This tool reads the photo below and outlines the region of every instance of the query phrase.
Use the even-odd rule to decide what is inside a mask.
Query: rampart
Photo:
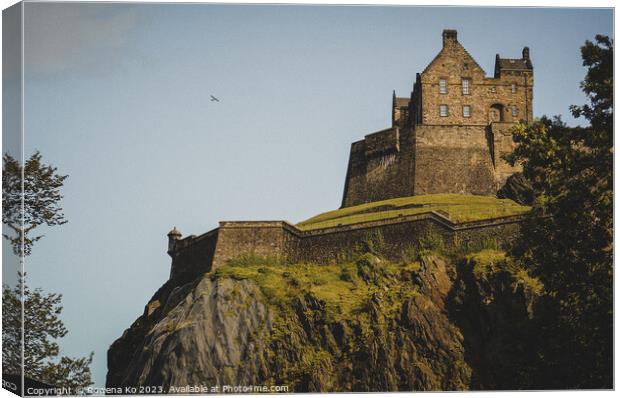
[[[511,243],[518,234],[521,216],[504,217],[464,223],[455,223],[439,212],[431,212],[388,219],[305,231],[285,221],[261,221],[221,222],[219,227],[200,236],[191,236],[175,241],[169,253],[172,258],[170,279],[183,281],[221,266],[230,260],[248,253],[288,262],[306,262],[331,263],[347,258],[370,236],[382,235],[384,241],[386,257],[396,261],[402,258],[408,250],[418,245],[421,238],[430,232],[441,236],[446,246],[464,245],[479,242],[487,238],[496,239],[500,245],[505,246]]]

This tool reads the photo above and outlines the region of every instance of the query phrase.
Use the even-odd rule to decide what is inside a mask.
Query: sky
[[[416,72],[421,72],[440,50],[442,29],[458,29],[458,39],[491,77],[496,53],[507,58],[520,58],[522,47],[529,46],[534,69],[534,115],[559,115],[575,126],[567,107],[587,101],[578,85],[585,75],[578,47],[598,33],[612,35],[613,17],[610,9],[588,9],[330,6],[272,6],[173,4],[92,4],[26,3],[24,10],[24,151],[27,157],[36,150],[62,174],[68,174],[62,203],[68,224],[42,230],[45,235],[26,262],[29,286],[63,294],[63,320],[70,333],[60,341],[63,355],[82,356],[95,351],[93,367],[95,387],[105,384],[107,348],[142,312],[150,297],[169,277],[170,258],[166,255],[167,233],[174,225],[185,235],[205,233],[222,220],[287,220],[295,222],[340,206],[350,144],[365,135],[390,126],[392,89],[400,96],[409,96]],[[3,121],[5,151],[15,147],[19,124]],[[15,95],[20,85],[12,83],[17,63],[4,67],[5,95]],[[212,94],[221,102],[209,101]],[[11,259],[3,252],[5,264]]]

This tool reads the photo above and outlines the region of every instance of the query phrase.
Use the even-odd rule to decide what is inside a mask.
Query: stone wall
[[[415,179],[414,194],[418,195],[442,193],[450,193],[484,195],[494,195],[498,188],[494,175],[494,168],[491,157],[488,135],[485,126],[439,126],[417,125],[415,131]]]
[[[367,135],[364,140],[355,142],[351,148],[343,198],[342,207],[347,207],[359,204],[372,202],[397,197],[410,196],[413,192],[413,182],[411,178],[412,166],[411,162],[412,146],[410,133],[402,134],[401,128],[393,127],[382,131]]]
[[[474,222],[456,224],[441,214],[433,212],[390,219],[307,231],[303,231],[284,221],[230,222],[221,222],[219,228],[204,235],[184,239],[171,254],[172,260],[171,280],[185,280],[194,275],[215,269],[230,260],[250,253],[264,257],[270,257],[277,261],[300,262],[331,263],[344,260],[360,248],[362,244],[370,238],[380,235],[383,239],[385,257],[398,262],[407,251],[419,244],[419,240],[429,232],[441,236],[446,246],[478,243],[488,238],[495,239],[501,245],[509,245],[515,238],[519,230],[520,216],[506,217]]]
[[[238,222],[220,222],[219,234],[213,262],[213,267],[217,267],[228,260],[239,256],[246,253],[252,253],[259,256],[268,257],[273,257],[279,260],[285,260],[288,256],[290,250],[290,246],[295,243],[295,239],[290,236],[291,233],[296,233],[296,231],[292,231],[295,227],[283,221],[263,221],[247,222],[242,221]]]
[[[503,186],[509,176],[517,172],[523,171],[521,165],[510,166],[503,158],[503,156],[513,152],[516,145],[513,139],[511,130],[516,126],[512,123],[492,123],[488,129],[489,133],[492,138],[491,145],[491,150],[493,163],[495,170],[495,179],[499,187]]]
[[[172,262],[170,275],[170,279],[179,280],[190,280],[202,273],[210,271],[215,257],[215,249],[219,239],[219,229],[215,229],[199,236],[189,236],[184,239],[176,241],[174,250],[170,253],[172,257]]]
[[[508,70],[498,66],[494,77],[487,77],[485,72],[458,41],[455,34],[447,38],[444,30],[443,46],[440,52],[421,74],[421,103],[422,113],[421,124],[442,125],[487,125],[493,121],[516,122],[523,120],[532,120],[532,97],[533,75],[531,70]],[[490,113],[494,105],[499,111],[501,119],[492,120]],[[442,104],[448,106],[448,116],[440,116],[439,108]],[[470,81],[469,93],[463,93],[463,78]],[[470,117],[464,116],[462,108],[466,105],[470,107]],[[440,92],[440,80],[446,81],[446,93]],[[518,59],[507,59],[505,63],[510,67],[510,61],[514,61],[517,68]],[[512,106],[516,107],[516,115],[512,111]],[[495,63],[501,63],[498,55]]]

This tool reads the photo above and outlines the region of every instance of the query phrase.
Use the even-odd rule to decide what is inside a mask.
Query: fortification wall
[[[429,232],[442,237],[443,241],[446,246],[475,244],[489,238],[495,239],[500,245],[507,246],[515,239],[519,231],[520,216],[506,217],[476,222],[456,224],[440,214],[434,212],[426,213],[385,220],[368,222],[309,231],[303,231],[284,221],[248,222],[221,222],[219,228],[197,238],[193,237],[185,238],[173,254],[171,279],[184,280],[223,265],[230,260],[249,253],[264,257],[270,257],[280,261],[297,262],[333,263],[347,259],[354,253],[360,250],[363,243],[372,237],[381,236],[383,240],[384,254],[389,260],[398,261],[412,248],[417,246],[421,238]]]
[[[218,243],[219,233],[219,229],[215,229],[199,236],[190,236],[182,240],[176,241],[175,248],[172,254],[172,262],[170,275],[170,279],[181,280],[190,280],[202,273],[210,271],[214,260],[216,244]]]
[[[415,153],[415,177],[414,194],[418,195],[442,193],[450,193],[484,195],[494,195],[498,188],[495,179],[490,146],[490,137],[484,126],[419,125],[418,125],[414,129]]]
[[[429,231],[439,235],[446,241],[451,240],[452,236],[450,231],[446,226],[424,216],[414,220],[408,219],[395,219],[388,222],[371,222],[350,226],[345,226],[310,232],[304,235],[295,257],[295,261],[301,261],[321,263],[333,263],[347,259],[354,253],[360,250],[362,243],[373,237],[381,236],[384,244],[384,253],[387,258],[394,261],[401,260],[405,252],[417,244],[419,238]]]
[[[351,150],[342,205],[342,208],[387,199],[416,195],[447,193],[486,195],[494,196],[510,175],[521,170],[519,165],[513,167],[502,159],[502,155],[511,152],[515,146],[510,131],[514,124],[509,122],[495,122],[485,126],[439,125],[416,125],[414,130],[393,128],[369,135],[364,140],[353,143]]]
[[[402,133],[398,126],[379,132],[367,135],[364,140],[355,142],[351,148],[343,198],[342,207],[347,207],[359,204],[397,197],[411,196],[413,187],[411,179],[411,150],[410,134]]]
[[[284,221],[262,221],[248,222],[240,221],[238,222],[221,222],[220,224],[218,240],[213,263],[214,268],[225,263],[228,260],[238,257],[243,254],[252,253],[259,256],[268,257],[273,257],[279,260],[287,260],[290,249],[296,245],[297,238],[291,235],[291,230],[292,226]]]

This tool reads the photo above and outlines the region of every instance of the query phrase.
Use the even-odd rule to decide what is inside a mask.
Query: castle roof
[[[434,58],[426,67],[422,72],[422,75],[429,71],[436,62],[446,53],[447,49],[451,45],[458,50],[462,51],[469,60],[484,74],[486,74],[484,70],[471,55],[462,45],[457,38],[457,30],[449,30],[447,29],[442,32],[443,43],[442,48],[438,54]]]
[[[175,227],[166,235],[171,236],[175,236],[179,237],[182,236],[181,232]]]

